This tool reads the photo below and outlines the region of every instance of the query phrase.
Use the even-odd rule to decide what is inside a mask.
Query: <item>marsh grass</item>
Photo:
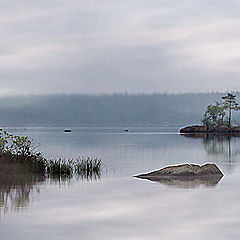
[[[88,157],[89,158],[85,158],[84,157],[76,159],[75,170],[76,174],[82,178],[84,178],[88,180],[99,179],[101,176],[102,163],[101,159]]]
[[[83,158],[78,158],[76,161],[76,167],[75,165],[76,172],[80,174],[80,173],[85,172],[83,173],[100,172],[101,166],[101,159],[93,158],[89,157],[87,158],[81,157]]]
[[[4,172],[8,174],[9,176],[17,174],[38,174],[56,179],[61,178],[70,178],[74,176],[74,175],[82,178],[83,179],[96,179],[101,177],[102,164],[101,159],[94,158],[88,157],[87,158],[83,157],[75,159],[68,159],[68,160],[60,158],[58,159],[52,159],[48,160],[44,158],[41,154],[36,155],[24,156],[17,156],[13,154],[9,153],[0,153],[0,173]]]
[[[74,175],[80,176],[81,178],[88,179],[100,178],[101,170],[101,160],[96,158],[87,157],[87,158],[83,157],[75,159],[77,160],[71,159],[66,160],[64,159],[51,160],[47,163],[46,172],[46,173],[52,177],[59,177],[57,176],[64,177],[70,177]]]
[[[65,177],[70,177],[73,175],[74,171],[74,164],[72,160],[65,160],[61,158],[60,158],[56,160],[51,160],[47,163],[46,172],[49,175],[54,178],[54,177],[57,178],[60,176]]]

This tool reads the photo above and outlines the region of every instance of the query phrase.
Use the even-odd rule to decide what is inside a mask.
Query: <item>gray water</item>
[[[8,128],[9,133],[29,136],[41,145],[37,148],[48,158],[75,158],[81,156],[90,156],[102,159],[104,167],[100,178],[90,180],[78,178],[69,179],[60,181],[51,179],[38,179],[34,181],[26,181],[18,185],[5,184],[1,191],[0,214],[0,239],[6,240],[29,239],[39,240],[48,239],[53,240],[66,239],[70,240],[81,239],[91,240],[100,239],[110,240],[121,239],[133,240],[158,239],[239,239],[240,232],[240,138],[233,137],[219,138],[215,137],[203,138],[195,138],[178,135],[178,128],[129,128],[129,132],[124,132],[124,128],[72,128],[72,133],[64,133],[62,128]],[[192,163],[203,164],[209,162],[216,163],[225,175],[219,182],[210,184],[199,181],[184,182],[180,181],[161,183],[133,178],[133,175],[154,170],[170,165],[184,163]]]

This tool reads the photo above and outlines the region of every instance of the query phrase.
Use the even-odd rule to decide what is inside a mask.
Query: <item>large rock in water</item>
[[[219,176],[223,177],[223,174],[219,168],[214,164],[206,164],[201,166],[193,164],[183,164],[181,165],[173,166],[169,166],[162,169],[151,172],[150,173],[142,174],[135,176],[136,177],[142,178],[151,177],[172,177],[170,176],[179,177],[196,177]]]

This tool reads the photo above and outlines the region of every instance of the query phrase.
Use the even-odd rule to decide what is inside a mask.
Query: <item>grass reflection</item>
[[[39,186],[39,184],[45,180],[45,179],[46,178],[41,175],[37,174],[26,174],[22,172],[21,173],[9,174],[6,172],[1,171],[0,180],[0,213],[6,213],[10,210],[12,210],[16,211],[27,207],[30,201],[30,193]]]
[[[31,195],[35,192],[39,192],[40,186],[48,180],[51,184],[55,184],[60,186],[65,185],[69,185],[73,179],[84,181],[93,181],[101,179],[101,172],[99,168],[98,171],[80,171],[69,174],[42,174],[29,172],[24,165],[15,163],[13,164],[5,163],[0,164],[0,215],[7,213],[10,211],[18,211],[26,208],[29,206],[31,199]]]

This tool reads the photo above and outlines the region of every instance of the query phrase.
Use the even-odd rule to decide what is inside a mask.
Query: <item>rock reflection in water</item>
[[[186,177],[181,176],[177,177],[173,176],[167,177],[162,176],[160,177],[137,177],[139,178],[148,180],[162,184],[179,188],[197,188],[203,185],[207,187],[215,187],[218,183],[221,180],[222,176],[214,176],[194,177],[190,176]]]

